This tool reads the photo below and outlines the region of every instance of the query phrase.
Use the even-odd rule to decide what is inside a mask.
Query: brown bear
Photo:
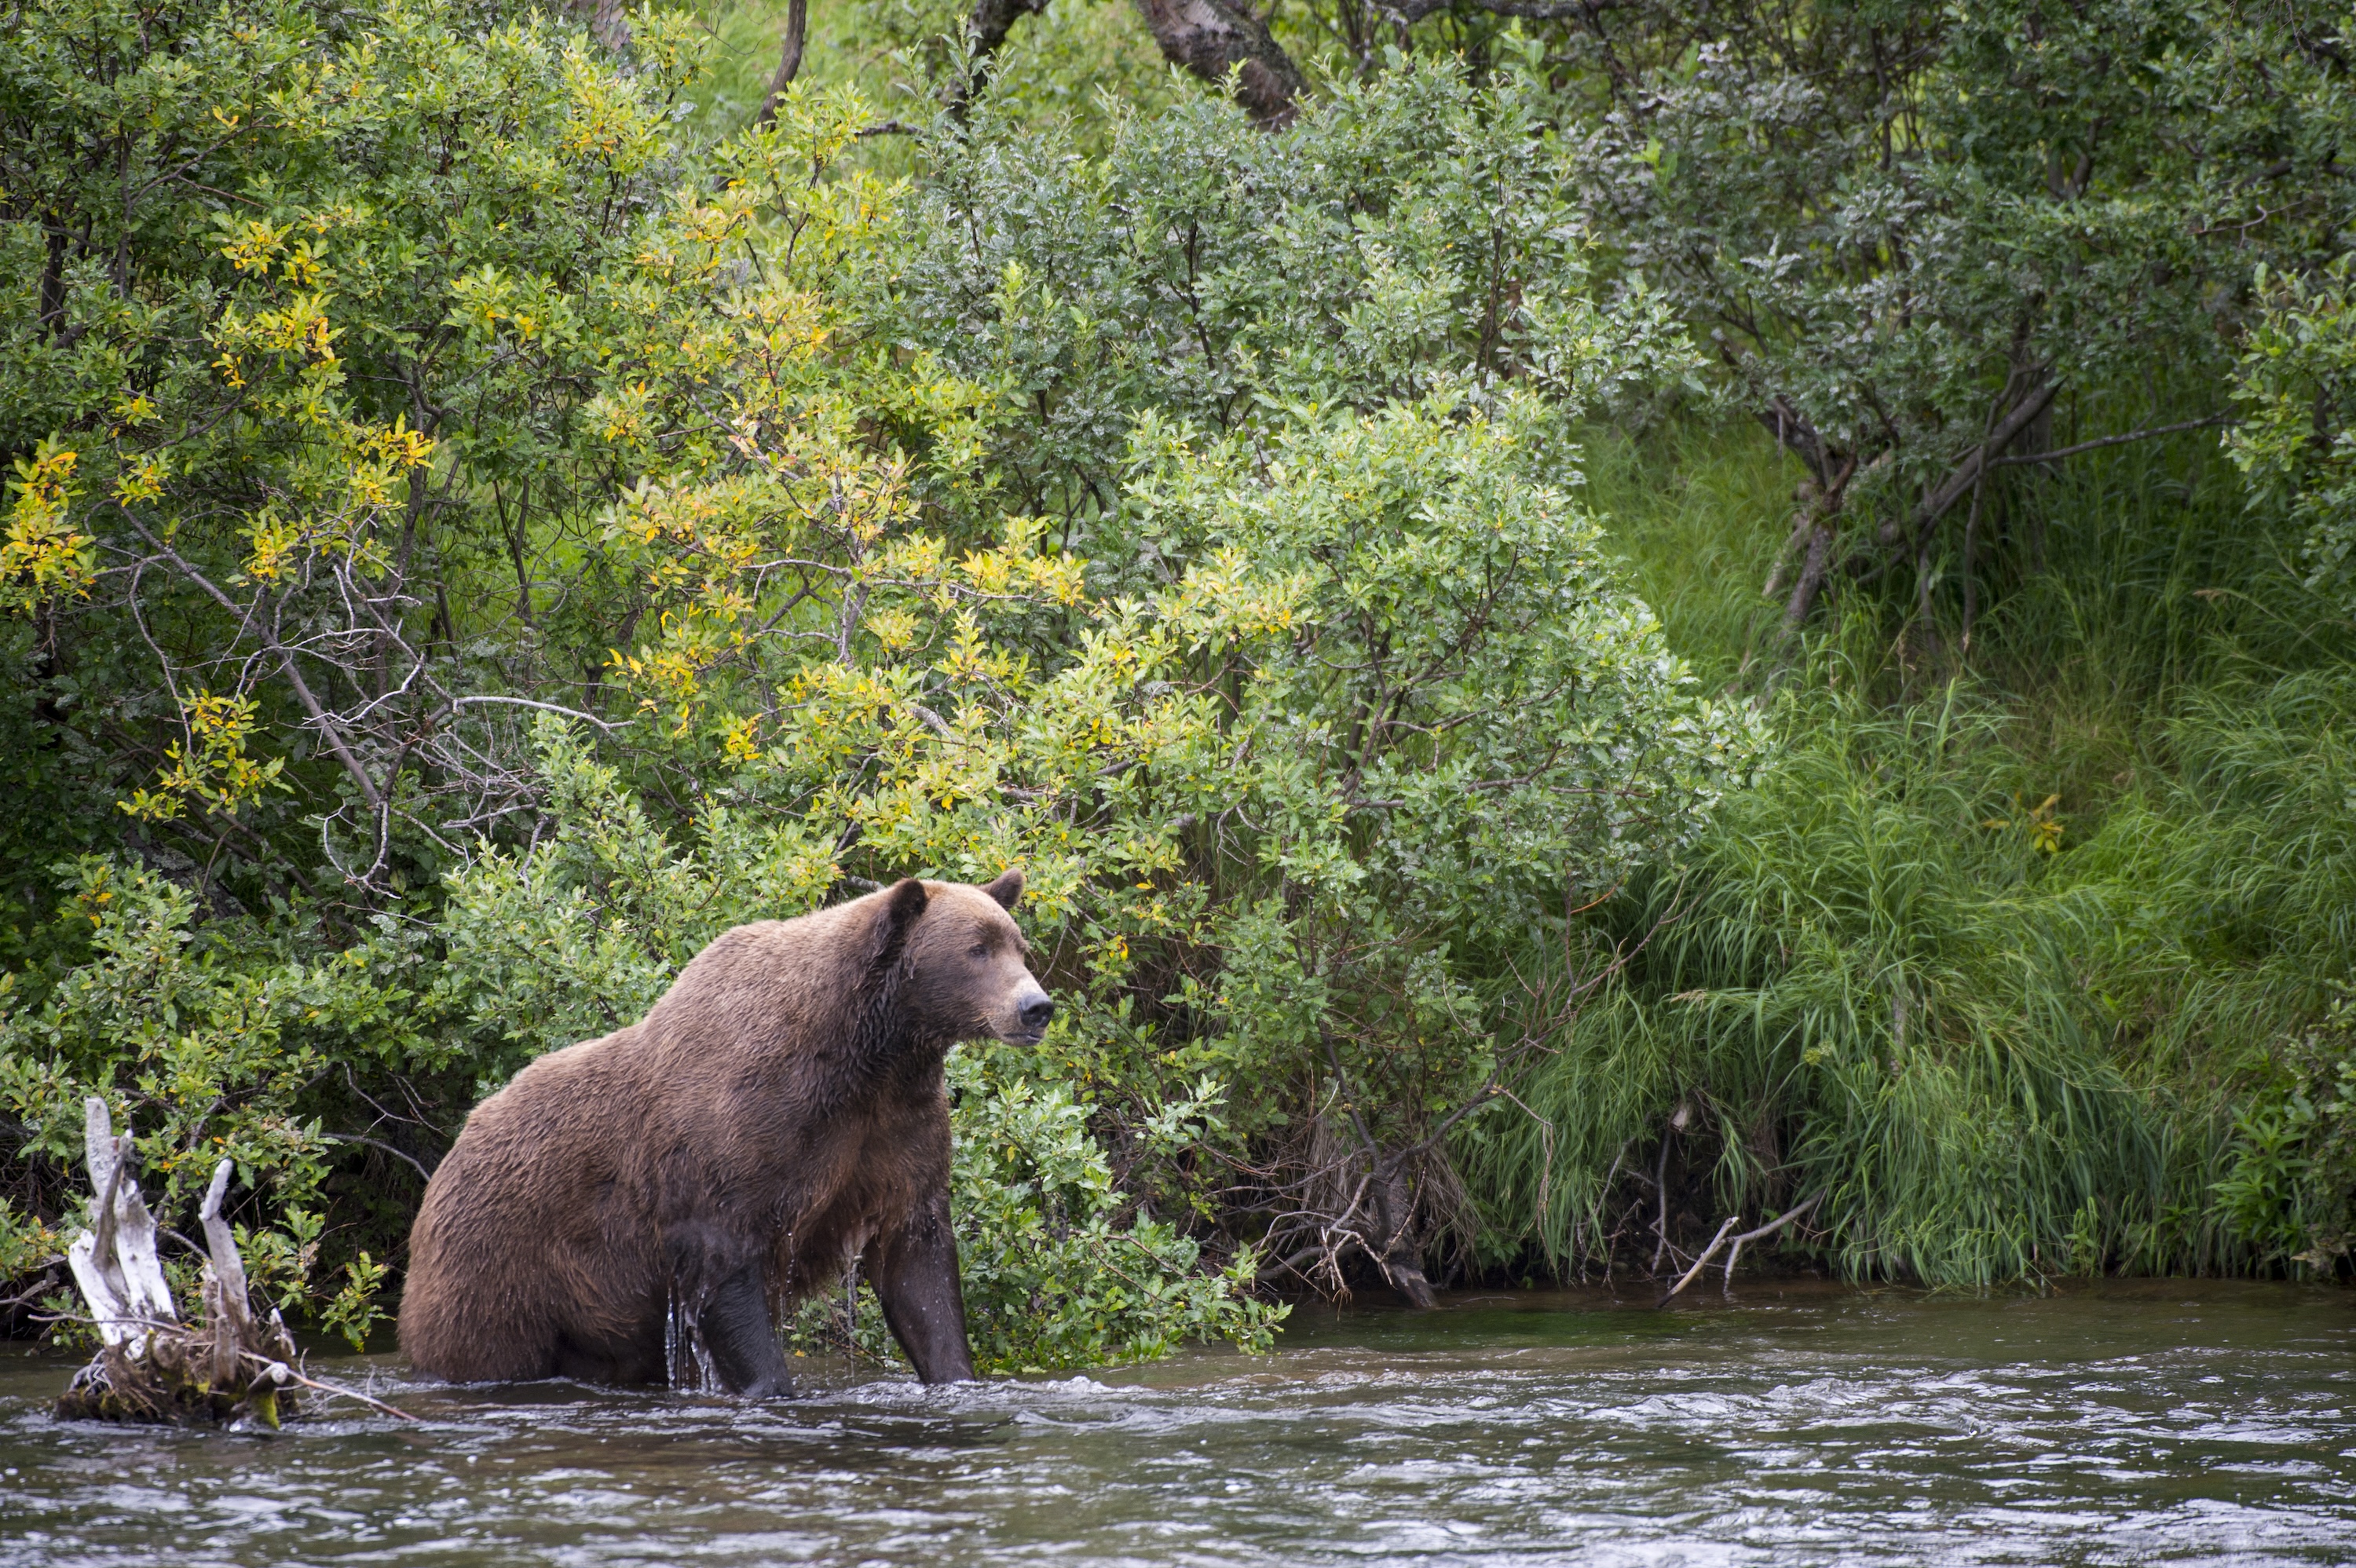
[[[1026,945],[1009,912],[1024,886],[1020,870],[982,886],[910,880],[796,919],[735,927],[700,952],[641,1023],[541,1057],[476,1109],[430,1182],[412,1232],[399,1341],[418,1370],[460,1382],[575,1377],[602,1381],[659,1381],[672,1371],[666,1330],[691,1330],[728,1388],[754,1397],[791,1393],[775,1316],[860,1258],[893,1332],[926,1383],[973,1378],[948,1204],[950,1143],[943,1061],[953,1042],[987,1036],[1035,1043],[1055,1009],[1028,968]]]

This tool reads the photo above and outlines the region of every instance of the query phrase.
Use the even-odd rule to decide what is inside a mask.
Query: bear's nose
[[[1056,1005],[1044,995],[1020,1008],[1019,1017],[1023,1028],[1030,1031],[1044,1031],[1055,1015]]]

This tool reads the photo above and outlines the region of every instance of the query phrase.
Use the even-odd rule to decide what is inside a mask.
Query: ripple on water
[[[426,1419],[408,1427],[373,1417],[311,1422],[276,1438],[62,1428],[41,1413],[63,1368],[19,1361],[0,1373],[0,1568],[171,1563],[423,1565],[859,1563],[1121,1564],[1558,1564],[2340,1563],[2356,1557],[2356,1420],[2349,1403],[2356,1320],[2337,1291],[2176,1282],[2038,1298],[1950,1299],[1795,1288],[1663,1314],[1580,1294],[1480,1298],[1436,1314],[1301,1312],[1281,1354],[1259,1362],[1210,1350],[1119,1372],[936,1391],[813,1363],[810,1399],[777,1405],[555,1384],[489,1392],[412,1385],[389,1360],[342,1364]]]

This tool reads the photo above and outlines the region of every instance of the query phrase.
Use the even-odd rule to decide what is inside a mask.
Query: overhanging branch
[[[2007,455],[1991,461],[1989,466],[1996,466],[2053,462],[2087,452],[2200,429],[2233,424],[2231,416],[2221,414],[2081,443],[2066,447],[2041,452]]]

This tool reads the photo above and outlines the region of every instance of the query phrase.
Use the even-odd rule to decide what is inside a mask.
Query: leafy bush
[[[238,1232],[253,1285],[289,1309],[323,1311],[358,1342],[365,1337],[382,1266],[348,1244],[323,1260],[330,1165],[338,1137],[307,1112],[321,1079],[414,1066],[435,1055],[413,1008],[418,947],[390,933],[319,956],[299,926],[266,932],[220,922],[198,925],[194,895],[151,871],[95,857],[59,869],[70,891],[60,919],[88,925],[89,960],[65,972],[37,1007],[17,993],[16,975],[0,976],[0,1109],[19,1130],[21,1158],[45,1157],[69,1172],[81,1165],[84,1097],[104,1097],[115,1125],[134,1127],[141,1171],[162,1180],[146,1194],[162,1215],[189,1214],[220,1157],[234,1159],[242,1186],[266,1197]],[[0,1211],[0,1247],[25,1268],[58,1242],[37,1221]],[[177,1259],[177,1268],[193,1301],[193,1260]]]
[[[1644,0],[1545,36],[1589,216],[1610,263],[1655,288],[1713,349],[1719,404],[1762,424],[1794,458],[1805,481],[1772,592],[1789,584],[1787,623],[1795,628],[1840,570],[1911,574],[1926,619],[1941,580],[1961,583],[1965,641],[1997,541],[1982,528],[1997,461],[2051,452],[2056,410],[2083,411],[2159,432],[2217,420],[2253,261],[2298,274],[2334,254],[2350,213],[2334,160],[2350,118],[2342,10],[2302,4],[2274,9],[2126,0],[2063,6],[2026,0],[1961,8]]]
[[[2331,594],[2344,614],[2356,614],[2356,320],[2351,320],[2351,261],[2343,255],[2318,275],[2272,274],[2261,265],[2253,280],[2264,307],[2249,336],[2233,392],[2244,419],[2228,439],[2235,462],[2254,482],[2253,501],[2261,506],[2285,506],[2304,528],[2308,587]]]
[[[1659,303],[1642,292],[1606,304],[1589,287],[1587,239],[1561,142],[1549,134],[1526,80],[1474,81],[1454,61],[1419,63],[1335,93],[1287,133],[1271,137],[1212,102],[1186,102],[1155,116],[1117,115],[1102,157],[1081,157],[1066,131],[1024,128],[983,112],[936,140],[892,246],[876,255],[870,330],[925,349],[992,399],[976,467],[918,475],[927,499],[960,517],[1001,507],[1054,518],[1061,538],[1109,569],[1134,553],[1118,500],[1133,422],[1147,412],[1215,436],[1446,397],[1488,413],[1510,392],[1547,394],[1568,413],[1687,369],[1692,350]]]
[[[520,854],[491,852],[455,878],[444,926],[447,956],[437,979],[442,1003],[470,1025],[486,1092],[531,1056],[636,1020],[708,939],[734,924],[810,908],[833,881],[835,868],[798,823],[717,808],[699,822],[695,846],[678,850],[579,739],[552,718],[541,721],[542,766],[563,826],[546,842]],[[1246,1246],[1223,1271],[1204,1268],[1198,1246],[1116,1191],[1109,1162],[1066,1087],[1039,1090],[1019,1076],[1020,1054],[968,1047],[952,1053],[953,1208],[978,1362],[987,1368],[1032,1369],[1156,1356],[1190,1339],[1221,1338],[1262,1349],[1278,1314],[1252,1296],[1255,1258]],[[1206,1085],[1142,1123],[1141,1156],[1166,1157],[1216,1132],[1216,1091]],[[860,1346],[881,1355],[886,1342],[879,1311],[862,1326]],[[805,1323],[822,1321],[830,1306],[822,1299],[805,1310]]]
[[[1204,1268],[1199,1245],[1118,1190],[1105,1152],[1088,1134],[1088,1113],[1064,1086],[994,1081],[984,1052],[952,1056],[953,1212],[958,1216],[963,1289],[977,1365],[985,1371],[1032,1371],[1158,1358],[1189,1341],[1227,1340],[1248,1350],[1265,1351],[1287,1310],[1257,1296],[1257,1256],[1245,1248],[1222,1271]],[[857,1298],[848,1335],[839,1332],[830,1300],[807,1303],[796,1327],[804,1342],[841,1343],[873,1360],[897,1356],[873,1295]],[[1173,1104],[1141,1126],[1135,1150],[1150,1157],[1172,1157],[1215,1131],[1218,1092],[1206,1083],[1194,1098]]]

